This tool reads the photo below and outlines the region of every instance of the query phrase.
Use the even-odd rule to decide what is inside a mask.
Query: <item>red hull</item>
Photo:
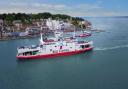
[[[92,35],[90,34],[81,34],[77,36],[75,37],[88,37]]]
[[[89,47],[91,48],[88,48],[81,50],[74,51],[68,52],[57,53],[51,54],[40,55],[30,56],[17,56],[17,59],[21,60],[26,59],[33,59],[46,58],[54,57],[61,56],[67,56],[75,54],[77,54],[88,51],[93,49],[93,47]]]

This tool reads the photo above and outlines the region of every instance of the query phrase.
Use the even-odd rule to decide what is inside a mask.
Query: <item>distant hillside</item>
[[[44,12],[46,13],[31,14],[19,13],[12,13],[4,14],[0,14],[0,19],[2,19],[8,21],[20,20],[24,21],[25,20],[31,20],[36,19],[34,20],[41,19],[46,19],[50,18],[54,19],[67,20],[71,20],[84,21],[84,19],[82,18],[76,17],[72,17],[68,15],[62,14],[52,14],[48,12]]]
[[[38,21],[42,19],[46,19],[50,18],[54,20],[57,20],[70,21],[73,25],[78,26],[80,21],[86,21],[82,18],[78,17],[72,17],[68,15],[62,14],[52,14],[48,12],[43,13],[32,14],[20,13],[12,13],[4,14],[0,14],[0,19],[4,20],[4,23],[5,21],[8,25],[12,25],[12,22],[15,20],[21,20],[22,23],[27,24],[31,24],[33,20],[34,21]]]

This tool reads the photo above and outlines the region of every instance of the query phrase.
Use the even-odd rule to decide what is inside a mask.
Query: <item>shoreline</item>
[[[0,38],[0,42],[1,41],[13,40],[22,39],[35,38],[40,36],[40,34],[37,34],[33,35],[23,36],[19,37],[21,36],[15,37],[16,36],[12,37],[6,37]],[[64,33],[69,32],[73,32],[74,30],[66,30],[68,31],[64,31]],[[80,30],[75,30],[77,31],[82,31]],[[45,34],[44,36],[46,36]]]
[[[8,37],[0,38],[0,41],[6,41],[11,40],[24,39],[35,38],[40,36],[40,34],[35,34],[37,35],[31,35],[18,37]],[[91,29],[89,30],[85,30],[85,31],[98,32],[105,32],[105,30],[97,29]],[[68,31],[64,31],[64,33],[72,32],[74,31],[69,30]],[[83,30],[76,30],[76,32],[81,31]],[[44,36],[46,36],[45,34]]]
[[[30,36],[18,37],[10,37],[4,38],[0,38],[0,41],[4,41],[13,40],[22,39],[35,38],[40,36],[38,35],[33,35],[35,36]]]

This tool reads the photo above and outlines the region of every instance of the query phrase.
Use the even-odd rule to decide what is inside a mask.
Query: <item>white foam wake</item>
[[[127,48],[128,46],[128,45],[122,45],[120,46],[109,47],[103,48],[94,48],[94,50],[100,50],[98,51],[103,50],[110,50],[122,48]]]

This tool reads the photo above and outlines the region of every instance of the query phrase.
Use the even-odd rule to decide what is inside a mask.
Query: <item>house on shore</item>
[[[0,20],[0,26],[4,25],[3,24],[3,20],[1,18]]]
[[[82,27],[80,28],[87,29],[91,29],[91,24],[92,26],[91,22],[90,22],[86,20],[82,21],[78,24]]]
[[[21,29],[23,26],[23,24],[21,20],[14,20],[13,23],[15,29],[13,30],[17,31],[21,30]]]
[[[72,24],[71,23],[58,20],[47,19],[46,22],[46,24],[51,31],[61,30],[65,31],[63,30],[69,30],[72,26]]]
[[[36,26],[31,26],[29,27],[28,27],[24,30],[29,33],[27,34],[29,35],[35,35],[40,33],[41,29],[40,27]]]
[[[0,38],[2,38],[3,34],[2,36],[3,30],[3,21],[4,20],[0,19]]]

